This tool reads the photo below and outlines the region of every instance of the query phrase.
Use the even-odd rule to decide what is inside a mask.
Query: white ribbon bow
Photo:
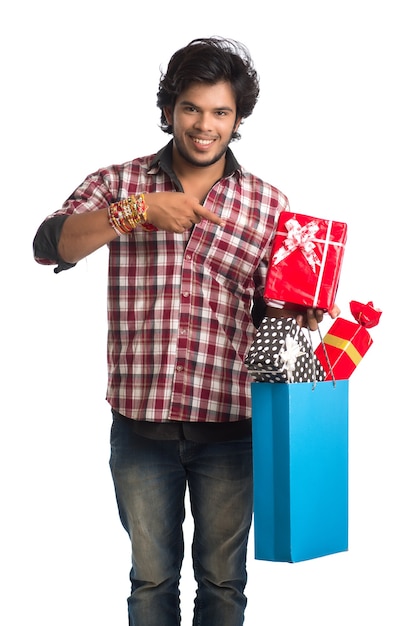
[[[306,354],[301,348],[300,344],[294,338],[289,335],[287,335],[285,339],[285,345],[281,349],[277,355],[275,355],[276,365],[277,367],[279,358],[283,363],[282,371],[286,370],[288,377],[289,382],[293,382],[294,378],[294,373],[296,369],[296,365],[297,359],[301,356]]]
[[[294,251],[299,248],[305,257],[314,273],[316,273],[316,265],[320,266],[321,262],[314,250],[316,244],[312,241],[319,228],[318,222],[312,221],[302,227],[295,218],[291,218],[284,224],[288,231],[287,237],[284,241],[282,247],[273,255],[272,259],[273,265],[277,265]]]

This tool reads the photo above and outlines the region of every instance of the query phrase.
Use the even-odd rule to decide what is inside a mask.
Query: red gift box
[[[315,307],[327,310],[333,306],[338,286],[347,235],[347,227],[345,223],[312,217],[287,211],[280,214],[277,230],[274,241],[268,270],[264,295],[266,300],[283,301],[308,307]]]
[[[365,328],[357,323],[346,320],[341,318],[337,318],[323,338],[323,344],[319,344],[315,351],[315,354],[326,372],[325,380],[344,380],[349,378],[368,350],[373,342],[371,336]]]
[[[350,309],[357,323],[340,318],[336,319],[316,349],[315,354],[326,372],[325,380],[333,379],[338,380],[348,379],[372,344],[373,342],[366,328],[372,328],[379,323],[382,311],[376,308],[370,300],[366,305],[356,301],[350,301]]]

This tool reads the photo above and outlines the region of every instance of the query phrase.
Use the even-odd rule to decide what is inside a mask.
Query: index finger
[[[206,208],[201,205],[199,205],[194,208],[195,215],[196,213],[201,219],[205,219],[222,227],[224,227],[226,224],[225,220],[223,219],[215,213]]]

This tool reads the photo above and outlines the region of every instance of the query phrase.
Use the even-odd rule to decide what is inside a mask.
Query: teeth
[[[195,138],[194,137],[194,142],[204,145],[209,145],[214,140],[206,140]]]

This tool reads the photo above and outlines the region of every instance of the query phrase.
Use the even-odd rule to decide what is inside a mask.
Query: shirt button
[[[192,258],[193,257],[189,254],[186,255],[186,260],[191,260]]]
[[[185,330],[187,329],[182,328],[181,330],[180,328],[180,333],[181,335],[185,335],[187,331]]]
[[[189,296],[189,292],[183,292],[183,297],[188,298]]]
[[[180,372],[183,371],[183,367],[179,365],[177,366],[176,367],[176,371]]]

